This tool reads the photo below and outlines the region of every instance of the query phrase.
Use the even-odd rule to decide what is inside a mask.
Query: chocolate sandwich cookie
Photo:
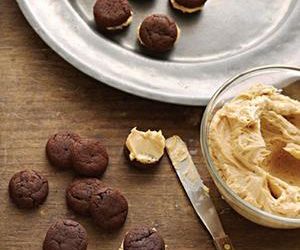
[[[43,244],[43,250],[86,250],[88,243],[87,237],[87,233],[83,226],[77,222],[70,220],[59,220],[53,224],[48,230]]]
[[[145,18],[145,19],[140,26],[138,32],[138,38],[141,44],[145,47],[154,52],[164,52],[169,50],[173,47],[179,36],[179,30],[176,24],[172,19],[165,15],[159,14],[155,14]]]
[[[90,207],[90,212],[94,220],[99,227],[103,229],[108,231],[112,231],[117,229],[121,227],[125,222],[127,217],[128,209],[128,204],[126,198],[117,190],[107,187],[105,187],[95,193],[92,197]]]
[[[156,229],[144,226],[139,226],[129,231],[126,235],[123,242],[123,249],[126,250],[134,250],[138,249],[153,250],[165,250],[165,244],[163,238],[157,233]]]
[[[86,178],[82,179],[78,179],[73,181],[68,187],[66,191],[66,199],[68,207],[79,214],[84,215],[89,215],[89,211],[90,203],[92,195],[100,189],[105,186],[103,182],[102,182],[96,178]]]
[[[130,6],[128,0],[97,0],[94,6],[94,18],[97,26],[100,31],[113,31],[120,30],[130,25],[132,18],[132,11]]]
[[[9,192],[11,200],[20,208],[26,208],[28,209],[36,207],[42,204],[46,200],[48,193],[48,183],[47,179],[37,172],[33,170],[25,170],[15,174],[11,179],[9,183]]]
[[[101,141],[96,139],[81,139],[74,142],[71,148],[71,151],[73,166],[76,172],[82,175],[90,177],[95,177],[99,176],[103,174],[107,168],[108,163],[109,159],[107,152]]]
[[[173,8],[181,11],[184,13],[193,13],[202,10],[203,7],[207,0],[170,0],[171,4]]]
[[[75,141],[80,139],[79,135],[76,134],[71,132],[60,132],[50,137],[47,143],[46,147],[46,151],[49,161],[56,167],[64,169],[72,167],[72,159],[71,154],[70,147]]]

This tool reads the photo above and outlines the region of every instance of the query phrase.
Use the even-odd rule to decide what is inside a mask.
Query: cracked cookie
[[[48,194],[48,183],[47,179],[34,170],[25,170],[14,174],[9,183],[9,194],[12,201],[20,208],[25,208],[29,209],[32,208],[37,207],[43,203],[46,199]]]
[[[74,170],[81,175],[91,177],[95,177],[99,176],[103,174],[107,168],[108,163],[109,159],[107,152],[100,140],[94,139],[81,139],[74,142],[71,147],[71,152]]]
[[[68,187],[66,191],[66,199],[68,207],[75,212],[82,215],[87,215],[91,214],[89,212],[90,202],[92,195],[100,189],[104,187],[105,185],[103,182],[96,178],[85,178],[83,179],[78,179],[73,181]]]
[[[117,190],[107,187],[106,187],[97,191],[92,197],[90,207],[90,212],[94,220],[99,227],[110,232],[119,228],[125,223],[128,211],[128,204],[126,198]]]
[[[47,143],[46,148],[46,153],[48,158],[51,163],[52,164],[57,167],[63,169],[71,168],[72,166],[72,159],[71,154],[70,147],[75,141],[80,139],[80,136],[74,133],[70,132],[60,132],[50,137]]]
[[[93,13],[94,11],[94,17],[97,27],[101,31],[114,31],[121,30],[126,27],[129,26],[132,20],[132,11],[130,6],[128,0],[97,0],[94,6]]]
[[[87,233],[83,226],[77,222],[70,220],[59,220],[53,224],[48,230],[43,244],[43,250],[86,250],[88,243],[87,237]]]
[[[199,11],[200,11],[204,8],[203,7],[207,0],[170,0],[170,2],[173,8],[178,10],[184,13],[193,13]]]
[[[169,17],[165,15],[159,14],[155,14],[147,17],[145,19],[140,26],[138,30],[138,39],[143,46],[150,50],[154,52],[165,52],[169,50],[173,47],[179,36],[179,29],[175,22]]]
[[[135,228],[126,233],[123,243],[123,249],[126,250],[134,250],[138,249],[149,250],[165,250],[165,244],[163,239],[158,233],[156,229],[144,226],[139,226]]]

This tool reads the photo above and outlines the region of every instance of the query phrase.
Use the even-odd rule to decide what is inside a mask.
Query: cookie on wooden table
[[[139,226],[132,229],[126,233],[121,249],[124,250],[148,249],[155,250],[165,250],[165,244],[163,239],[159,234],[156,229],[150,227],[144,226]]]
[[[89,215],[89,211],[90,203],[92,195],[96,192],[101,188],[105,186],[103,182],[96,178],[85,178],[81,179],[77,179],[72,182],[68,187],[66,191],[66,199],[68,207],[75,212],[82,215]]]
[[[80,139],[80,136],[72,132],[67,131],[65,132],[60,132],[50,137],[47,143],[46,148],[47,157],[52,164],[57,167],[63,169],[71,168],[73,164],[72,165],[72,160],[70,148],[71,146],[75,141]]]
[[[127,217],[128,211],[128,204],[126,198],[117,190],[107,187],[106,187],[97,191],[92,197],[90,207],[90,212],[95,222],[98,226],[104,230],[108,231],[112,231],[120,228],[125,222]]]
[[[47,179],[37,172],[33,170],[25,170],[14,174],[9,183],[9,194],[12,201],[20,208],[26,208],[28,209],[37,207],[43,203],[46,199],[48,195],[48,183]]]
[[[106,149],[100,140],[96,139],[81,139],[74,142],[71,148],[71,152],[73,165],[75,171],[79,174],[85,176],[92,177],[96,177],[102,175],[106,171],[108,164],[109,158]]]
[[[137,128],[133,128],[127,138],[125,143],[124,150],[125,155],[129,161],[131,165],[132,165],[141,169],[150,169],[158,164],[164,154],[165,144],[165,139],[161,131],[150,130],[144,131],[146,132],[137,130]]]
[[[88,240],[87,233],[85,229],[82,225],[75,221],[71,220],[58,220],[48,229],[43,245],[43,250],[87,250]]]

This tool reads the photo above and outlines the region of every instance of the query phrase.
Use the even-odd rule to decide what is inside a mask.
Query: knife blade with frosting
[[[204,184],[193,162],[186,145],[179,136],[174,136],[166,139],[166,146],[167,152],[174,168],[180,181],[194,208],[197,214],[204,224],[211,235],[214,241],[215,246],[217,250],[232,250],[234,249],[231,242],[229,238],[225,233],[222,225],[214,205],[209,195],[209,190]]]

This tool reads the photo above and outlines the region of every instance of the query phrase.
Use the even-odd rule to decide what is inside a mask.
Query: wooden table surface
[[[0,250],[40,250],[44,236],[49,226],[58,218],[71,218],[77,220],[86,227],[89,237],[89,250],[117,250],[127,229],[138,224],[145,224],[156,227],[162,234],[170,250],[183,250],[214,249],[210,236],[197,218],[166,157],[164,157],[157,171],[146,173],[128,167],[123,155],[123,142],[132,127],[162,129],[166,137],[177,133],[186,141],[200,173],[211,190],[218,211],[226,231],[231,237],[236,249],[253,250],[281,249],[285,250],[300,249],[300,230],[275,230],[262,227],[248,221],[237,214],[219,196],[209,176],[202,158],[199,142],[199,125],[203,108],[175,106],[146,100],[126,94],[101,84],[80,72],[63,60],[38,37],[25,20],[14,0],[0,0],[0,141]],[[112,186],[120,189],[126,196],[129,202],[129,214],[125,226],[118,232],[107,234],[101,233],[93,224],[91,220],[77,216],[67,209],[65,203],[65,188],[74,176],[72,172],[59,172],[49,165],[45,156],[44,147],[49,135],[64,129],[70,129],[85,137],[102,137],[110,154],[110,163],[107,171],[102,179]],[[38,209],[33,211],[18,210],[9,200],[7,188],[10,177],[17,171],[30,168],[40,171],[49,179],[50,191],[46,203]]]

